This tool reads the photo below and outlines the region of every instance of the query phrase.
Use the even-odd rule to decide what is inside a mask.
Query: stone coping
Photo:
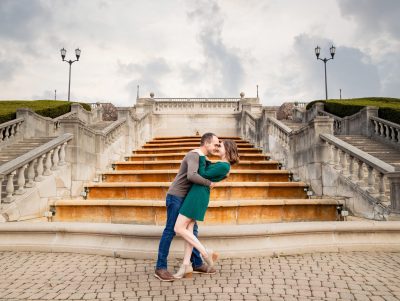
[[[219,252],[222,258],[236,258],[259,255],[267,256],[272,255],[281,255],[322,252],[359,251],[373,250],[400,251],[400,221],[351,221],[349,222],[309,222],[275,223],[252,225],[206,226],[200,224],[199,232],[201,241],[207,246]],[[0,251],[25,251],[68,252],[105,255],[117,257],[147,259],[154,259],[157,255],[158,245],[164,226],[93,223],[66,223],[62,222],[46,223],[40,222],[34,223],[20,222],[18,223],[6,223],[0,224]],[[183,242],[178,236],[171,245],[170,258],[182,258]]]
[[[109,171],[102,173],[105,175],[121,175],[142,174],[176,174],[178,171],[178,169],[169,169],[171,170],[165,169],[167,170],[123,170]],[[232,170],[231,169],[230,174],[290,174],[291,172],[287,170],[247,170],[243,169],[241,170]]]
[[[300,182],[220,182],[213,188],[238,187],[304,187],[308,185],[306,183]],[[170,187],[173,182],[103,182],[101,183],[91,183],[85,186],[88,187],[100,187],[104,188],[127,187]]]
[[[344,201],[339,199],[259,199],[249,200],[210,200],[208,207],[232,207],[255,206],[271,206],[294,205],[340,205],[344,204]],[[132,207],[136,206],[145,207],[165,207],[165,200],[140,200],[118,199],[108,200],[110,199],[98,199],[88,200],[76,199],[74,200],[58,200],[53,203],[54,206],[123,206]]]
[[[377,170],[384,173],[391,172],[395,171],[395,168],[391,165],[369,154],[350,144],[345,142],[339,138],[335,137],[334,135],[328,134],[320,134],[320,138],[335,146],[358,159]]]

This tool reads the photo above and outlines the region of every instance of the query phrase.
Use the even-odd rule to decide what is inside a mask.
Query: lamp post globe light
[[[320,60],[324,62],[325,78],[325,88],[326,100],[328,100],[327,82],[327,78],[326,63],[330,60],[334,59],[335,52],[336,50],[335,46],[332,45],[330,48],[330,50],[331,58],[325,58],[323,59],[319,58],[320,54],[320,51],[321,49],[318,45],[315,49],[315,54],[317,58],[317,60]]]
[[[62,59],[62,61],[64,61],[68,63],[69,65],[69,77],[68,94],[68,101],[70,101],[70,95],[71,77],[71,67],[73,62],[79,61],[80,55],[81,55],[81,51],[79,48],[75,49],[76,60],[65,60],[66,52],[67,52],[66,49],[62,48],[60,51]]]

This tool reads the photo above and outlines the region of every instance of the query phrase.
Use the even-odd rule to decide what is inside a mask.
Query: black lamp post
[[[61,53],[62,61],[69,63],[69,78],[68,95],[68,101],[70,101],[70,95],[71,77],[71,66],[73,62],[79,61],[80,55],[81,55],[81,51],[79,48],[75,49],[76,60],[65,60],[66,52],[67,52],[63,47],[60,51]]]
[[[325,72],[325,84],[326,100],[328,99],[327,84],[327,79],[326,64],[329,60],[333,59],[335,54],[336,48],[332,45],[330,48],[331,59],[330,57],[329,59],[325,58],[323,59],[319,58],[321,48],[318,45],[315,49],[315,53],[318,61],[319,60],[320,60],[324,62]]]

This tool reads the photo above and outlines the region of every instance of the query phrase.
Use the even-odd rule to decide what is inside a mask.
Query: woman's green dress
[[[197,184],[193,184],[185,198],[182,206],[179,213],[189,218],[199,221],[203,221],[208,205],[210,197],[210,187]],[[199,156],[199,167],[198,174],[207,179],[213,182],[218,182],[224,179],[229,172],[230,168],[230,164],[226,162],[219,162],[212,164],[206,165],[206,160],[205,156]]]

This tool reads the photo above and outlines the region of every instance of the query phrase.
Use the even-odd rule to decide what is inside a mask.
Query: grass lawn
[[[65,101],[51,100],[20,101],[16,100],[12,101],[13,100],[8,101],[0,101],[0,124],[5,122],[16,118],[16,110],[19,108],[30,108],[38,114],[46,117],[55,118],[64,114],[70,112],[72,102]],[[85,109],[89,111],[91,110],[90,105],[85,103],[81,103]]]
[[[307,105],[307,109],[311,107],[315,102],[323,102],[325,105],[325,110],[328,112],[338,116],[343,117],[352,115],[356,113],[366,106],[374,106],[379,108],[378,113],[379,117],[400,124],[400,98],[374,97],[364,97],[366,98],[342,99],[329,99],[328,101],[322,100],[313,101]]]

